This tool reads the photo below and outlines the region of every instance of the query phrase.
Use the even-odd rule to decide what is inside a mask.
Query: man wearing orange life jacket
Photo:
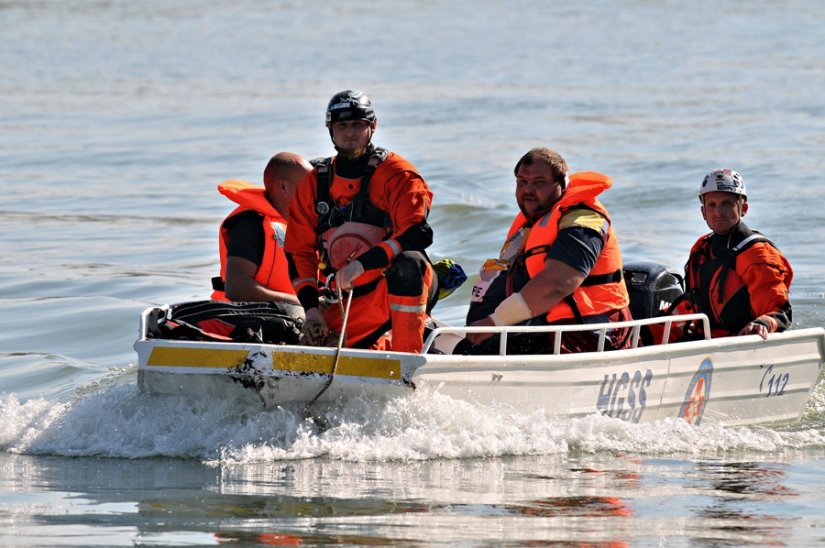
[[[748,228],[742,220],[749,208],[744,180],[738,172],[728,169],[717,169],[705,175],[699,193],[702,215],[712,232],[702,237],[693,245],[685,269],[686,293],[675,305],[673,313],[704,313],[709,317],[712,337],[756,334],[766,339],[769,333],[783,331],[791,327],[792,313],[789,297],[789,289],[793,276],[791,265],[774,244],[761,234]],[[676,329],[671,336],[673,340],[701,337],[698,327],[692,325],[693,332],[683,333]]]
[[[218,186],[219,192],[238,205],[221,224],[219,242],[221,273],[220,277],[213,278],[213,300],[250,301],[276,301],[299,305],[289,278],[287,261],[283,249],[288,217],[288,208],[297,185],[312,168],[309,162],[298,154],[281,152],[271,158],[264,171],[264,188],[239,180],[225,181]]]
[[[567,163],[561,155],[547,148],[534,148],[521,158],[514,169],[516,180],[516,198],[520,211],[511,227],[499,258],[486,261],[474,288],[467,323],[472,326],[548,324],[574,324],[616,322],[630,319],[629,297],[622,275],[621,253],[608,213],[596,197],[612,185],[610,178],[594,172],[575,173],[568,177]],[[540,353],[552,350],[552,336],[540,335],[508,336],[508,353]],[[498,352],[497,338],[487,333],[471,333],[455,352],[472,354]],[[595,350],[598,336],[594,332],[569,333],[562,337],[562,353]],[[617,327],[608,338],[606,349],[624,348],[629,345],[629,329]]]
[[[290,225],[285,244],[293,286],[306,314],[304,329],[308,344],[320,344],[312,333],[342,330],[342,306],[320,307],[318,280],[334,276],[334,282],[346,295],[351,291],[352,302],[345,330],[347,347],[380,348],[406,352],[420,352],[427,313],[433,304],[437,286],[432,266],[424,251],[432,242],[432,231],[427,221],[433,195],[428,185],[412,164],[397,154],[375,147],[371,141],[377,126],[377,119],[369,98],[360,91],[346,90],[334,95],[327,107],[325,122],[338,155],[322,161],[300,184],[290,208]]]

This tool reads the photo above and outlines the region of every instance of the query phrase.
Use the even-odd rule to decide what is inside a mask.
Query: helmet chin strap
[[[334,147],[339,156],[345,159],[350,160],[356,160],[365,156],[370,153],[371,148],[369,145],[360,149],[354,153],[347,151],[343,151],[336,146]]]
[[[369,139],[364,151],[368,153],[372,147],[372,138],[375,132],[375,130],[371,128],[370,130]],[[329,129],[329,133],[331,141],[336,152],[340,153],[340,150],[334,141],[332,128],[330,125]],[[360,155],[354,157],[360,157]]]
[[[337,153],[347,159],[355,160],[369,154],[375,149],[370,139],[366,146],[361,149],[358,154],[353,154],[343,153],[335,143],[333,139],[333,146]]]

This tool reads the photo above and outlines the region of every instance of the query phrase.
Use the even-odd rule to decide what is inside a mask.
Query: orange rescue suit
[[[572,294],[572,299],[582,318],[621,309],[629,306],[629,296],[622,275],[622,259],[618,243],[612,228],[607,210],[596,198],[600,194],[612,186],[612,181],[608,176],[593,172],[580,172],[570,175],[566,190],[561,198],[546,215],[534,223],[527,238],[522,254],[526,259],[526,268],[530,278],[535,277],[545,266],[547,250],[557,238],[560,225],[565,214],[572,209],[584,207],[595,211],[605,218],[607,227],[604,246],[587,278]],[[551,323],[578,317],[567,300],[563,300],[547,312],[546,319]],[[519,230],[526,225],[526,218],[519,212],[508,233],[508,241]]]
[[[389,152],[386,158],[376,169],[370,181],[368,192],[369,201],[378,208],[388,213],[392,223],[392,235],[378,245],[387,253],[389,263],[393,259],[399,246],[392,236],[400,234],[426,220],[432,202],[432,193],[424,180],[410,162],[394,152]],[[290,229],[284,250],[292,256],[297,276],[293,280],[295,292],[300,291],[303,287],[316,285],[319,278],[320,253],[316,230],[318,218],[315,208],[317,189],[316,171],[312,170],[298,186],[290,208]],[[338,206],[345,206],[356,196],[362,180],[344,178],[334,173],[330,187],[330,195]],[[375,273],[367,271],[363,277],[375,278]],[[364,280],[358,278],[356,285],[363,284]]]
[[[386,238],[374,246],[383,250],[387,258],[387,266],[403,250],[395,237],[425,222],[432,202],[432,193],[424,180],[412,164],[396,153],[390,152],[376,168],[370,179],[366,195],[370,203],[388,214],[391,224]],[[319,279],[323,279],[322,270],[328,274],[332,267],[323,263],[317,230],[319,219],[316,204],[318,182],[317,171],[313,170],[300,182],[290,207],[290,226],[285,248],[292,261],[292,281],[295,292],[301,297],[311,288],[317,293]],[[388,294],[386,279],[382,275],[385,267],[368,270],[355,281],[354,299],[347,326],[347,345],[352,346],[381,328],[391,317],[392,295]],[[344,207],[358,194],[362,180],[340,177],[332,168],[329,195],[337,206]],[[332,330],[340,330],[342,320],[338,306],[329,306],[325,313],[325,321]],[[423,299],[426,305],[426,292],[431,282],[429,273],[426,277]],[[404,297],[418,307],[420,298]],[[393,348],[402,351],[412,351],[412,348]],[[369,291],[359,294],[359,286]]]
[[[242,212],[253,210],[261,215],[265,245],[261,262],[255,276],[255,280],[271,290],[290,294],[295,294],[289,277],[287,260],[282,247],[287,224],[286,220],[279,214],[267,199],[264,188],[239,180],[228,180],[217,186],[220,193],[239,205],[222,221],[219,236],[220,278],[224,283],[226,279],[227,245],[230,232],[225,228],[228,220]],[[223,290],[216,289],[210,297],[214,300],[228,301]]]
[[[678,313],[704,312],[710,320],[712,337],[737,335],[749,322],[757,321],[765,325],[770,333],[790,328],[791,310],[789,299],[789,289],[793,276],[791,265],[778,249],[764,236],[749,229],[742,222],[728,234],[722,235],[711,233],[702,237],[693,245],[686,268],[686,301],[676,309]]]

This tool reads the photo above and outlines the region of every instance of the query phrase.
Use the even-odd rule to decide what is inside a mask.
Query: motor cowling
[[[644,319],[656,316],[669,307],[678,297],[684,293],[684,281],[681,275],[670,271],[662,265],[654,262],[646,261],[637,261],[624,264],[623,272],[630,299],[630,309],[634,319]]]

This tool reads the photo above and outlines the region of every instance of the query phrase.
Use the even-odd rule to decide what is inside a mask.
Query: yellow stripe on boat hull
[[[341,356],[337,365],[336,374],[341,375],[370,377],[374,378],[401,379],[401,360],[348,356]],[[278,369],[295,372],[328,374],[332,372],[334,356],[311,354],[290,354],[279,355],[284,361],[277,364]]]
[[[242,365],[249,355],[249,350],[197,348],[154,347],[151,351],[146,363],[150,367],[174,367],[234,369]],[[397,380],[401,378],[401,360],[353,356],[341,356],[336,371],[337,375],[357,376]],[[298,373],[331,374],[335,356],[329,355],[310,354],[288,352],[274,355],[277,362],[273,369]]]
[[[147,366],[180,367],[225,368],[235,368],[242,364],[249,354],[249,350],[224,350],[201,348],[154,347],[147,360]]]

